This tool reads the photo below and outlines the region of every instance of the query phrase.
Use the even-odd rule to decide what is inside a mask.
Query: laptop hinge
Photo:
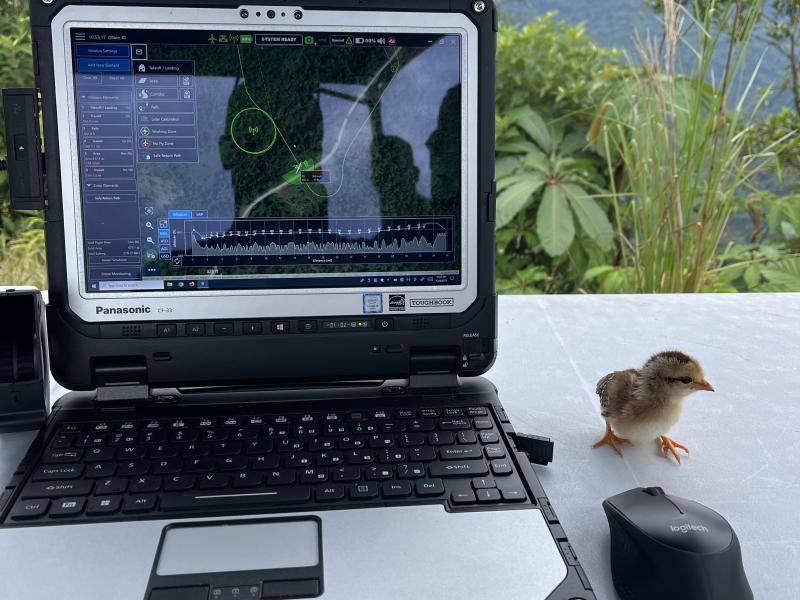
[[[96,397],[96,402],[144,402],[149,399],[150,391],[147,381],[147,368],[143,361],[100,361],[94,367],[94,375],[97,386]]]
[[[450,348],[412,349],[410,357],[410,372],[408,389],[452,388],[461,387],[457,373],[459,358],[458,348]]]

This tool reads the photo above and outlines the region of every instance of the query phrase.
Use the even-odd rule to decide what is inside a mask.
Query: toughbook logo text
[[[670,525],[670,530],[673,532],[680,532],[685,534],[691,531],[695,531],[705,533],[709,531],[707,527],[702,525],[695,525],[686,523],[679,525]]]
[[[117,315],[140,314],[146,314],[151,312],[151,308],[147,306],[129,307],[119,307],[107,308],[100,306],[96,306],[96,315]]]

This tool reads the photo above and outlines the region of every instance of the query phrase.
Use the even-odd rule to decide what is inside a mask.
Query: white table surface
[[[715,509],[728,519],[740,539],[747,574],[756,599],[800,599],[800,295],[593,296],[502,297],[500,303],[499,359],[487,376],[494,382],[517,431],[549,436],[556,441],[554,463],[536,470],[600,600],[615,599],[608,564],[608,527],[600,504],[604,498],[636,486],[660,485],[669,493],[690,498]],[[640,366],[654,351],[676,348],[698,357],[717,393],[698,392],[687,399],[682,419],[671,432],[675,439],[689,446],[692,454],[679,465],[658,455],[655,445],[627,447],[621,459],[607,447],[595,450],[590,446],[603,432],[594,382],[611,370]],[[0,484],[8,479],[32,436],[28,433],[0,435]]]

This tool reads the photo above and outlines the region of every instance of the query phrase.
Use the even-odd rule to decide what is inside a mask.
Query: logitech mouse
[[[683,498],[666,494],[660,487],[632,489],[606,499],[602,504],[609,522],[611,568],[614,585],[621,600],[753,600],[753,595],[743,568],[740,546],[734,531],[722,516],[702,504]]]

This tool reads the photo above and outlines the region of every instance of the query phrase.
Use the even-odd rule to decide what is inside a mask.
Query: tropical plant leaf
[[[519,159],[514,156],[504,156],[497,159],[495,163],[495,177],[499,179],[513,173],[519,166]]]
[[[496,227],[499,228],[504,226],[510,222],[513,217],[531,203],[533,199],[533,195],[544,185],[545,179],[534,175],[530,175],[524,179],[516,182],[503,190],[497,197]]]
[[[512,116],[516,124],[526,132],[530,137],[544,152],[549,153],[554,151],[552,136],[548,127],[541,115],[528,106],[525,106],[512,111]]]
[[[569,200],[571,206],[584,232],[603,249],[609,249],[613,241],[614,232],[611,224],[606,214],[594,199],[588,196],[584,190],[575,184],[566,183],[561,186]]]
[[[780,291],[791,292],[800,291],[800,258],[790,258],[779,261],[763,268],[761,272],[771,286],[776,286],[783,289]],[[768,286],[760,286],[757,288],[760,292],[762,288]]]
[[[613,271],[615,271],[615,267],[611,265],[601,265],[587,269],[583,276],[583,281],[586,282],[601,278],[605,275]]]
[[[561,185],[548,185],[545,190],[537,214],[537,231],[544,250],[551,256],[558,256],[564,254],[574,240],[575,232],[572,212],[569,208],[565,193]]]

